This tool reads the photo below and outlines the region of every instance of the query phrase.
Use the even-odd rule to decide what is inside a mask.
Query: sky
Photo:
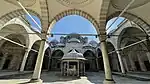
[[[109,29],[107,32],[108,33],[112,30],[116,29],[117,27],[125,18],[121,17],[119,17],[115,22]],[[108,29],[108,28],[114,21],[117,17],[113,18],[107,22],[106,29]]]
[[[68,34],[72,33],[87,34],[97,34],[96,30],[92,23],[86,19],[80,16],[76,15],[70,15],[68,16],[67,16],[61,19],[57,22],[56,23],[51,30],[51,33],[59,33]],[[42,31],[41,30],[31,19],[30,17],[26,15],[27,20],[28,20],[31,25],[32,29],[33,29],[38,32]],[[118,27],[117,26],[120,22],[124,20],[124,18],[120,17],[109,29],[107,32],[109,32],[114,29]],[[47,38],[50,40],[48,41],[50,41],[54,39],[57,39],[59,42],[60,35],[55,35],[52,37]],[[90,40],[94,40],[98,42],[99,42],[99,39],[97,38],[94,37],[96,36],[88,36],[89,42]],[[112,25],[112,22],[117,18],[112,18],[114,19],[109,20],[106,26],[106,29],[111,23]],[[38,17],[32,16],[37,22],[41,27],[41,23]]]
[[[87,34],[97,34],[96,30],[92,23],[86,19],[80,16],[76,15],[69,15],[71,16],[67,16],[59,20],[54,26],[51,31],[53,33],[63,33],[68,34],[72,33]],[[96,40],[98,41],[97,37],[96,39],[95,36],[89,36],[87,37],[91,40]],[[58,38],[61,36],[54,36],[53,38],[49,38],[49,40],[51,40],[55,38],[59,39]]]

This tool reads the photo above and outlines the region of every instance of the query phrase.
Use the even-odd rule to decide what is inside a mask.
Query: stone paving
[[[65,77],[60,75],[60,72],[43,72],[41,76],[41,77],[44,82],[44,84],[103,84],[104,77],[104,73],[102,72],[88,72],[86,73],[86,77],[77,78],[75,77]],[[32,76],[32,74],[25,74],[27,75],[17,76],[10,79],[12,80],[0,80],[0,84],[15,84],[19,83],[22,84],[24,82],[30,81],[29,80]],[[131,79],[115,75],[113,75],[114,81],[115,79],[116,84],[150,84],[150,81],[140,81],[133,79]]]

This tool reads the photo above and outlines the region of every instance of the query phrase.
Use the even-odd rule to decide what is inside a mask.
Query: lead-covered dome
[[[88,43],[86,44],[85,45],[84,43],[83,48],[90,47],[95,47]]]
[[[61,43],[56,44],[57,47],[65,47],[65,44]]]
[[[94,47],[97,47],[98,43],[96,41],[92,40],[88,43],[90,44]]]
[[[68,41],[69,43],[73,42],[80,43],[80,40],[76,38],[72,38]]]

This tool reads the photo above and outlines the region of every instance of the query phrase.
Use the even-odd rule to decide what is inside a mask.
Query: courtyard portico
[[[150,26],[149,28],[150,20],[149,15],[150,11],[148,11],[150,7],[150,0],[82,0],[78,1],[68,0],[2,0],[0,3],[0,65],[0,70],[15,70],[23,72],[25,70],[34,70],[33,77],[32,75],[31,81],[39,81],[40,79],[42,69],[48,70],[50,71],[54,70],[61,71],[61,64],[64,68],[69,69],[69,63],[66,59],[62,59],[66,54],[71,52],[82,53],[83,57],[88,60],[77,60],[71,63],[70,64],[74,66],[71,68],[78,72],[77,76],[81,73],[85,74],[85,71],[95,71],[104,70],[104,84],[113,84],[114,82],[112,75],[112,71],[117,71],[125,74],[130,71],[135,72],[137,71],[146,72],[150,70],[150,40],[149,42]],[[54,46],[50,45],[46,38],[49,36],[53,36],[50,31],[57,22],[64,17],[70,15],[78,15],[83,17],[90,21],[94,26],[97,32],[95,36],[99,38],[100,42],[95,45],[93,41],[88,43],[86,38],[83,37],[78,34],[72,34],[61,38],[62,42],[54,41]],[[106,25],[108,21],[115,17],[117,18],[121,17],[125,18],[123,22],[119,25],[117,29],[107,33]],[[31,21],[36,24],[39,31],[35,31],[32,26],[26,18],[26,14],[30,17]],[[32,17],[36,17],[39,19],[39,23],[32,18]],[[74,47],[75,50],[71,51]],[[64,61],[61,63],[61,59]]]

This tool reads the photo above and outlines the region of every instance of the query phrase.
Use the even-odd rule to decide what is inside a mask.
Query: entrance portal
[[[90,64],[89,63],[85,63],[85,71],[89,71],[90,69]]]
[[[8,69],[9,65],[11,61],[10,59],[6,59],[5,63],[4,64],[3,69]]]

